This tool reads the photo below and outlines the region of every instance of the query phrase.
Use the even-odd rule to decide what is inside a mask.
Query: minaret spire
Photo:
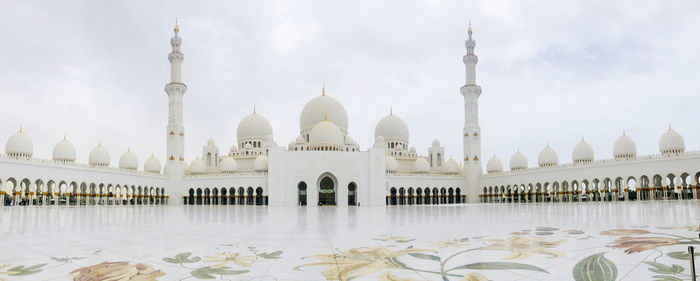
[[[476,43],[472,36],[473,32],[470,20],[467,31],[468,38],[465,42],[466,54],[463,58],[463,62],[465,66],[465,85],[460,88],[460,92],[464,98],[464,111],[465,115],[463,133],[464,168],[464,172],[468,194],[468,201],[477,203],[479,191],[478,192],[479,179],[482,173],[482,169],[481,164],[478,159],[481,159],[481,148],[480,139],[481,135],[478,117],[478,99],[482,92],[481,87],[476,84],[476,66],[478,59],[474,52]]]
[[[182,39],[179,35],[179,23],[176,17],[175,25],[173,29],[174,34],[170,41],[172,49],[168,56],[171,66],[171,79],[170,83],[166,84],[165,89],[169,99],[169,110],[168,123],[166,131],[166,137],[167,149],[166,158],[168,159],[167,174],[172,178],[176,178],[181,177],[184,173],[184,142],[183,99],[184,95],[187,90],[187,86],[182,81],[182,77],[181,66],[184,59],[184,55],[180,50]]]

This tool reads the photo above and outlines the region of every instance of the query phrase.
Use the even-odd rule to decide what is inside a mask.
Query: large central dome
[[[348,119],[347,114],[343,106],[335,99],[326,95],[325,96],[325,90],[322,95],[310,100],[303,108],[300,119],[300,129],[302,134],[309,132],[314,126],[320,122],[324,121],[324,116],[327,116],[327,120],[333,123],[339,127],[343,133],[347,134],[348,126]]]

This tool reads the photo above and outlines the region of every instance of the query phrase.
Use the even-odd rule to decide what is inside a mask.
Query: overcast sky
[[[422,155],[435,137],[445,146],[446,154],[458,159],[462,156],[463,99],[458,90],[464,83],[463,57],[467,23],[471,18],[478,57],[477,82],[484,89],[480,101],[483,158],[500,157],[506,166],[511,155],[519,148],[534,167],[538,152],[548,143],[558,152],[560,163],[571,162],[571,150],[583,136],[594,148],[597,159],[612,157],[612,144],[624,130],[636,141],[639,154],[658,153],[658,139],[670,124],[685,137],[687,150],[699,149],[700,93],[700,1],[216,1],[0,1],[0,140],[5,141],[22,126],[34,141],[34,156],[49,159],[54,145],[66,134],[78,149],[78,162],[87,162],[88,154],[101,141],[111,154],[113,167],[129,146],[141,163],[153,152],[164,162],[168,99],[163,87],[170,79],[168,56],[175,17],[179,18],[183,54],[183,80],[189,87],[184,99],[187,161],[202,153],[202,147],[211,136],[224,154],[235,142],[237,123],[257,105],[257,112],[270,120],[277,144],[285,146],[299,134],[299,116],[304,104],[318,95],[324,82],[327,94],[341,101],[349,115],[349,133],[365,151],[372,144],[375,124],[392,109],[409,125],[411,143]]]

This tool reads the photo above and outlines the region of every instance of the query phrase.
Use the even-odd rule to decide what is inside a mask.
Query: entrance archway
[[[302,206],[306,206],[307,204],[307,186],[305,182],[302,181],[298,183],[298,205]]]
[[[336,205],[336,183],[334,179],[329,175],[322,175],[318,183],[319,191],[319,206],[328,205]]]
[[[351,182],[348,186],[348,204],[349,206],[353,206],[357,205],[356,197],[357,187],[355,183],[353,182]]]

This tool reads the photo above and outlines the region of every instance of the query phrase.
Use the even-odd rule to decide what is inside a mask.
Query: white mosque
[[[263,114],[255,111],[241,120],[237,129],[237,142],[223,154],[212,139],[202,149],[203,157],[186,162],[184,155],[185,130],[183,124],[184,96],[188,87],[182,82],[181,65],[185,55],[179,51],[182,42],[177,25],[171,39],[172,51],[168,57],[171,64],[171,82],[164,86],[169,99],[169,117],[165,135],[167,143],[164,165],[153,155],[140,166],[137,157],[129,150],[120,157],[117,167],[113,167],[109,151],[99,143],[89,154],[89,164],[76,163],[77,149],[65,138],[55,145],[52,159],[33,159],[33,142],[22,128],[6,142],[5,154],[0,154],[0,205],[141,205],[164,204],[213,205],[265,205],[280,206],[313,205],[361,206],[455,204],[480,202],[511,203],[692,199],[699,198],[697,186],[700,175],[700,151],[686,151],[683,137],[669,127],[659,139],[659,155],[637,155],[635,142],[624,133],[612,145],[614,159],[596,159],[591,145],[582,139],[572,152],[572,163],[560,164],[557,152],[547,145],[539,154],[536,167],[530,166],[524,154],[518,151],[511,157],[508,171],[496,156],[486,161],[484,173],[478,116],[478,99],[483,90],[476,84],[475,69],[478,60],[470,26],[465,44],[467,52],[463,59],[466,69],[466,83],[459,91],[464,98],[463,159],[445,159],[444,149],[436,139],[424,157],[409,142],[409,130],[404,121],[391,112],[376,124],[374,146],[363,149],[353,139],[348,129],[348,116],[342,104],[322,90],[320,95],[310,100],[301,111],[299,135],[285,147],[278,145],[273,138],[273,128]]]

